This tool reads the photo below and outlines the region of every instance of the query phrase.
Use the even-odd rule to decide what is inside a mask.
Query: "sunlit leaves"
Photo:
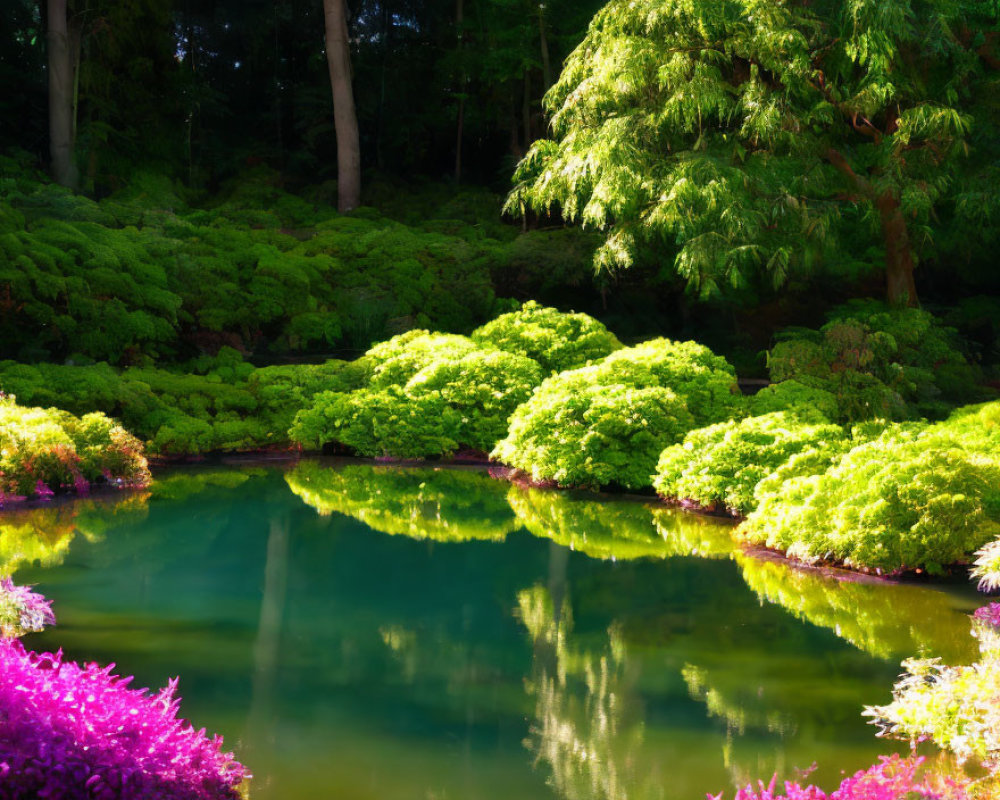
[[[613,0],[600,11],[547,98],[555,138],[536,144],[518,169],[508,209],[516,212],[530,206],[606,232],[607,242],[594,259],[599,270],[630,265],[639,246],[650,241],[675,247],[675,270],[702,294],[747,284],[763,271],[776,287],[798,272],[811,272],[852,258],[843,252],[844,234],[879,242],[880,217],[871,211],[876,197],[889,196],[899,203],[912,226],[911,247],[919,253],[934,246],[935,207],[955,185],[955,167],[965,156],[973,117],[966,107],[977,61],[956,32],[984,22],[982,9],[963,0],[940,0],[918,14],[907,0],[854,0],[817,4],[747,0]],[[838,151],[854,175],[825,163],[832,148]],[[862,213],[843,214],[852,205]]]

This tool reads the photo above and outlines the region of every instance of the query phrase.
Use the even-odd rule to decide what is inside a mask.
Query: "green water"
[[[0,563],[53,599],[60,625],[26,641],[33,649],[63,648],[71,658],[115,663],[145,687],[181,674],[182,712],[196,724],[221,733],[254,774],[252,799],[531,800],[538,798],[700,798],[752,779],[819,763],[812,780],[829,785],[889,749],[859,717],[863,705],[885,702],[902,658],[922,653],[966,662],[976,655],[966,616],[975,601],[966,591],[840,581],[734,551],[725,524],[634,501],[585,497],[513,487],[473,470],[411,469],[306,461],[292,467],[191,468],[162,474],[154,492],[6,515],[0,528]]]

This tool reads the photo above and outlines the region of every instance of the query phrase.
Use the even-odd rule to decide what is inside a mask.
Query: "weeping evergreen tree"
[[[932,246],[937,208],[958,185],[960,172],[970,167],[970,134],[980,99],[996,90],[995,4],[970,0],[612,0],[596,16],[583,43],[573,53],[545,101],[552,116],[553,139],[537,142],[518,168],[507,209],[560,210],[564,217],[608,231],[595,263],[598,269],[628,266],[642,241],[666,240],[677,246],[676,270],[703,294],[741,285],[761,270],[778,286],[794,271],[809,272],[846,256],[849,241],[868,236],[884,257],[888,299],[895,304],[917,304],[913,271],[920,254]]]

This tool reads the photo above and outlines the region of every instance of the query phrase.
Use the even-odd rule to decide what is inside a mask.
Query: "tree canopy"
[[[923,254],[933,251],[943,213],[987,213],[987,208],[969,209],[962,177],[971,159],[981,164],[997,158],[992,139],[974,139],[975,126],[991,127],[995,110],[989,106],[997,85],[996,7],[971,0],[613,0],[598,13],[546,99],[554,138],[536,142],[518,169],[508,208],[553,211],[608,232],[595,260],[598,268],[628,267],[642,242],[665,241],[676,247],[675,267],[702,295],[742,285],[761,273],[778,286],[796,271],[852,270],[862,258],[885,265],[891,302],[916,304],[913,268]]]

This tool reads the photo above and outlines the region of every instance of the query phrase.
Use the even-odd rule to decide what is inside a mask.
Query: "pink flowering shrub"
[[[816,786],[810,785],[803,787],[797,782],[789,781],[784,783],[783,789],[776,789],[776,776],[767,786],[761,780],[756,788],[750,785],[738,791],[734,800],[965,800],[968,796],[965,783],[954,779],[936,776],[917,779],[918,771],[924,759],[919,757],[902,758],[897,755],[881,756],[878,763],[845,779],[837,789],[829,795]],[[721,800],[722,794],[715,796],[708,794],[709,800]]]
[[[45,499],[62,490],[86,493],[94,481],[119,486],[143,487],[149,484],[151,478],[141,442],[111,419],[100,413],[92,413],[79,417],[57,409],[47,409],[17,405],[15,397],[0,393],[0,505],[31,495]]]
[[[38,654],[26,651],[17,639],[0,639],[0,797],[4,800],[33,800],[37,798],[87,798],[113,800],[236,800],[247,772],[230,754],[221,752],[221,737],[210,738],[177,716],[176,679],[155,694],[127,688],[131,679],[112,675],[111,668],[63,661],[61,654]]]
[[[31,591],[28,587],[18,586],[9,578],[0,578],[0,638],[15,638],[30,632],[42,631],[46,626],[55,624],[55,617],[51,609],[51,602],[40,594]]]
[[[980,625],[995,629],[1000,629],[1000,603],[993,602],[976,610],[973,615],[973,619]]]

